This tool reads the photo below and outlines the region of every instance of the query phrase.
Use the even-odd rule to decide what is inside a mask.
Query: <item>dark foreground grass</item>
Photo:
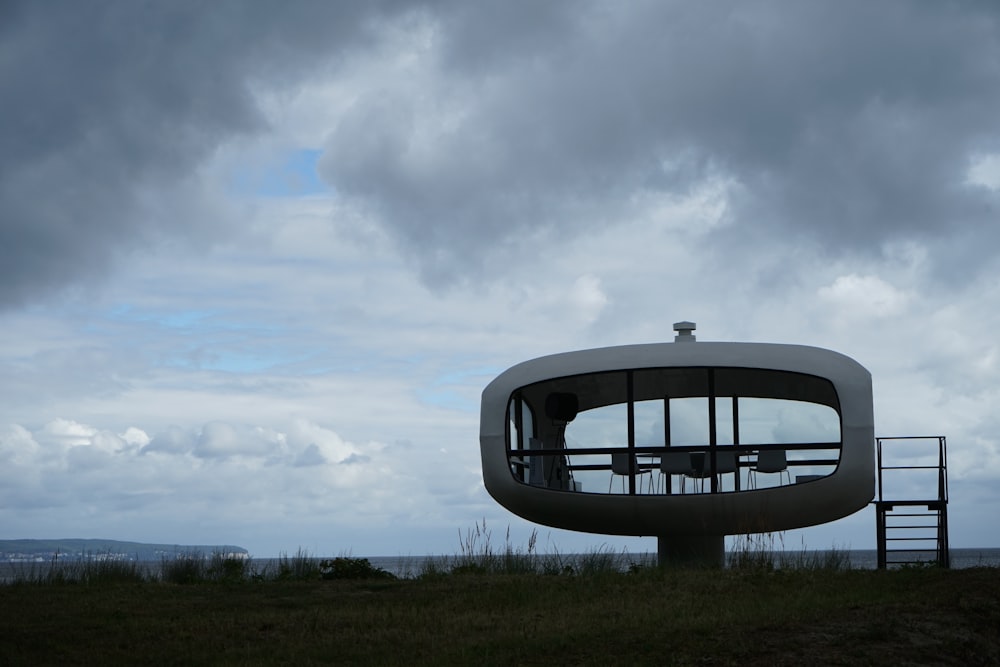
[[[22,583],[0,586],[0,665],[110,664],[249,665],[293,664],[408,665],[864,664],[1000,664],[1000,569],[954,570],[924,569],[891,571],[643,570],[587,576],[545,575],[449,574],[406,580],[225,581],[183,585],[149,581],[95,585]]]

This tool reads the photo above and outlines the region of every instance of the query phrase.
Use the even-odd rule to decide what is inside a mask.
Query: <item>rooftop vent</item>
[[[674,323],[673,328],[677,333],[674,340],[676,342],[696,342],[696,337],[692,332],[696,330],[696,326],[695,322],[685,321]]]

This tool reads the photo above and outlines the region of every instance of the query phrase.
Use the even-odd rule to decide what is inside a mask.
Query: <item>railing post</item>
[[[882,502],[878,501],[876,504],[876,521],[877,543],[877,565],[878,569],[885,569],[887,566],[886,541],[886,525],[885,508]]]

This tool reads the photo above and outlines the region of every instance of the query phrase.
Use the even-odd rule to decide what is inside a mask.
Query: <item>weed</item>
[[[249,559],[219,552],[214,552],[211,557],[204,573],[209,580],[227,583],[238,583],[246,580],[251,568]]]
[[[206,581],[206,561],[203,555],[197,552],[178,553],[174,558],[164,557],[161,561],[160,577],[162,581],[173,584],[188,585],[199,583]]]
[[[98,585],[124,583],[142,583],[148,579],[148,574],[146,570],[139,562],[109,553],[95,560],[87,560],[80,569],[80,582],[84,583]]]
[[[537,531],[533,530],[529,537],[526,549],[514,546],[510,537],[510,529],[508,525],[503,547],[499,552],[495,550],[492,541],[492,534],[484,518],[481,523],[475,523],[472,529],[467,529],[464,535],[459,530],[460,552],[455,558],[450,571],[456,574],[533,574],[538,572],[539,566],[536,549],[537,543]]]
[[[732,550],[729,555],[728,564],[730,569],[754,572],[774,571],[776,563],[775,533],[771,532],[764,533],[748,533],[737,535]],[[783,546],[784,540],[783,533],[778,533],[778,542]]]
[[[449,563],[447,557],[442,557],[438,558],[432,557],[427,557],[421,564],[420,571],[417,578],[422,580],[437,579],[445,577],[450,571]]]
[[[318,579],[320,575],[319,561],[311,556],[305,551],[299,548],[294,556],[290,557],[284,553],[280,555],[278,561],[276,578],[280,580],[290,580],[301,581]]]
[[[578,560],[577,573],[583,576],[588,576],[601,575],[621,572],[622,568],[619,556],[607,545],[601,545],[581,555]]]

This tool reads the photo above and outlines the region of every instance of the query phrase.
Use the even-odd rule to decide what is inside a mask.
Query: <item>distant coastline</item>
[[[245,548],[234,545],[189,545],[144,543],[105,539],[28,539],[0,540],[0,562],[16,563],[21,562],[50,562],[54,560],[106,560],[155,561],[193,554],[209,555],[222,554],[228,557],[249,558],[249,553]]]

